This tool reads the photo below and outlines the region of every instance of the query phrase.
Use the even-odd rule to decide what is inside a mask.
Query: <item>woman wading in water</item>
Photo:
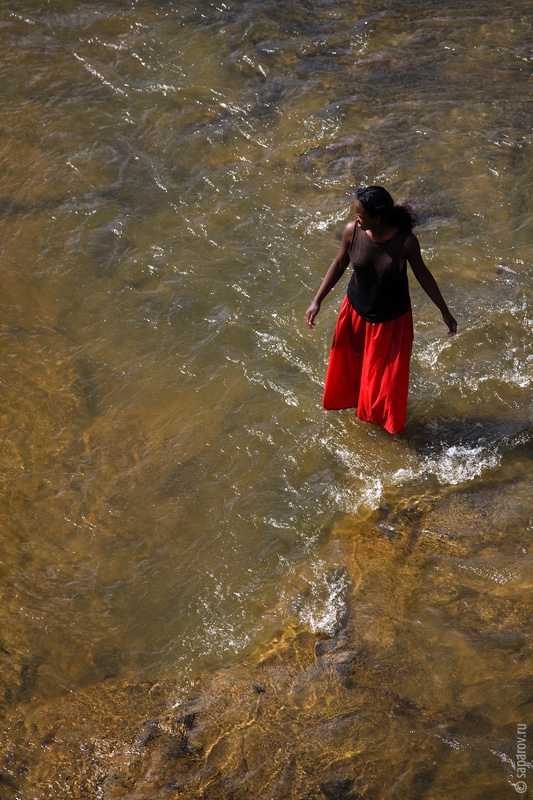
[[[356,408],[359,420],[378,424],[394,435],[404,429],[406,415],[410,362],[413,340],[413,324],[407,272],[407,262],[421,286],[441,312],[450,337],[456,333],[457,325],[444,300],[433,276],[423,261],[418,240],[412,231],[418,220],[408,207],[395,204],[389,192],[381,186],[371,186],[357,190],[354,206],[356,218],[344,228],[341,247],[306,314],[307,324],[312,328],[323,300],[336,284],[351,262],[353,272],[337,321],[326,377],[323,403],[324,409]]]

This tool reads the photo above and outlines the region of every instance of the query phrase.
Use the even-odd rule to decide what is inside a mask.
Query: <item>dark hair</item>
[[[388,223],[403,230],[410,231],[418,224],[418,219],[415,213],[411,210],[409,206],[395,204],[391,195],[383,186],[370,186],[358,189],[356,193],[357,200],[368,213],[382,217]]]

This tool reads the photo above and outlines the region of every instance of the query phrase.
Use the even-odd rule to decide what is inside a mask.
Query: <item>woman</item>
[[[444,300],[433,276],[423,261],[418,240],[412,231],[418,220],[408,207],[395,204],[389,192],[380,185],[358,189],[354,206],[356,219],[345,226],[341,247],[306,314],[307,325],[313,326],[323,300],[340,279],[351,261],[353,272],[338,318],[327,371],[323,401],[324,409],[356,408],[358,419],[378,424],[394,435],[404,429],[406,415],[410,360],[413,338],[413,324],[407,274],[407,261],[421,286],[441,312],[450,337],[456,333],[457,325]]]

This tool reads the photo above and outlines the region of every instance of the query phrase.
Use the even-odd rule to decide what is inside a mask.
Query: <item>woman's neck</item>
[[[389,240],[397,233],[399,229],[386,223],[378,223],[378,224],[366,230],[366,233],[374,242],[379,243]]]

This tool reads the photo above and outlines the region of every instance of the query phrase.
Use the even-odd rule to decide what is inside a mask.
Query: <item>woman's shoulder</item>
[[[343,233],[343,242],[349,245],[353,238],[356,226],[355,220],[351,220],[345,227]]]
[[[403,243],[402,250],[403,253],[406,254],[415,250],[420,250],[420,246],[419,241],[416,235],[412,231],[404,231],[403,234],[405,238]]]

